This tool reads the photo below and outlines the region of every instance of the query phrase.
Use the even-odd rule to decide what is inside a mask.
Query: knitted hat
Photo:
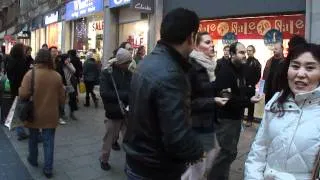
[[[116,56],[117,62],[116,60],[115,64],[124,64],[130,61],[131,63],[132,59],[132,54],[127,50],[123,48],[120,48],[117,52]]]

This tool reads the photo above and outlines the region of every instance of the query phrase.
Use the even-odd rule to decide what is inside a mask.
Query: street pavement
[[[51,179],[64,180],[126,180],[124,172],[125,153],[122,151],[112,151],[110,159],[111,171],[102,171],[98,160],[100,153],[102,142],[102,138],[105,132],[103,120],[104,120],[104,113],[101,102],[99,108],[89,107],[90,108],[83,107],[84,98],[82,94],[80,101],[80,109],[75,113],[79,119],[78,121],[68,120],[66,125],[61,125],[57,128],[55,140],[54,167],[54,177]],[[1,128],[6,134],[5,136],[0,129],[0,141],[1,145],[0,154],[0,180],[27,180],[31,179],[38,180],[46,179],[42,173],[42,168],[44,163],[43,158],[43,150],[41,142],[39,145],[39,168],[32,167],[28,164],[26,159],[28,152],[28,147],[27,140],[22,141],[18,141],[14,132],[10,132],[4,127]],[[254,127],[246,128],[242,134],[240,139],[238,156],[232,165],[230,176],[230,180],[239,180],[243,179],[244,162],[250,148],[250,144],[255,134],[257,125]],[[15,176],[15,172],[19,172],[24,173],[19,176]],[[3,171],[12,171],[9,173],[3,173]],[[210,141],[210,139],[205,139],[205,141]],[[14,148],[17,153],[12,149]]]

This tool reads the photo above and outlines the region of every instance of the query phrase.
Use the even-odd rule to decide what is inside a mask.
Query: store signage
[[[44,21],[45,25],[51,24],[57,22],[58,22],[59,14],[59,12],[57,11],[55,12],[54,12],[50,14],[46,15]]]
[[[237,38],[236,34],[233,32],[229,32],[225,34],[222,39],[222,43],[225,45],[229,45],[238,41]]]
[[[131,8],[132,8],[145,13],[153,13],[154,9],[154,0],[131,0]]]
[[[272,29],[268,31],[264,36],[264,44],[268,46],[273,45],[279,42],[282,43],[283,39],[282,37],[282,33],[278,30],[276,29]]]
[[[65,20],[77,19],[78,18],[86,16],[92,13],[103,11],[104,6],[103,5],[104,0],[75,0],[68,3],[67,3],[66,7]]]
[[[305,15],[301,14],[297,14],[295,15],[291,15],[269,16],[264,17],[242,18],[229,19],[207,20],[201,21],[199,31],[205,31],[209,32],[211,36],[215,39],[221,39],[229,32],[235,33],[238,39],[264,39],[264,35],[271,29],[275,29],[282,33],[282,39],[290,39],[294,35],[299,35],[303,37],[305,36]]]
[[[109,8],[113,8],[129,4],[131,0],[109,0]]]

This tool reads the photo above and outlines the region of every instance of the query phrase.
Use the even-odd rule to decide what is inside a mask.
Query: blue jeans
[[[145,178],[134,173],[131,168],[127,165],[126,164],[125,171],[125,172],[127,176],[127,180],[150,180],[152,179]]]
[[[24,129],[24,127],[16,127],[16,132],[18,137],[19,137],[23,134],[27,134],[26,133]]]
[[[51,129],[42,129],[43,142],[44,156],[45,163],[44,164],[44,170],[47,172],[51,172],[53,168],[53,161],[54,149],[54,145],[55,129],[53,128]],[[37,164],[38,154],[38,145],[39,129],[37,129],[29,128],[30,135],[29,136],[29,155],[28,159],[34,164]]]

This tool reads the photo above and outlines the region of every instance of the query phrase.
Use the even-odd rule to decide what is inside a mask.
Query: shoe
[[[48,179],[53,177],[53,176],[52,172],[50,172],[43,170],[43,174],[47,177],[45,178],[49,178]]]
[[[76,121],[77,120],[78,120],[72,112],[70,115],[70,117],[71,119]]]
[[[68,124],[65,122],[67,121],[64,121],[61,117],[59,120],[59,124],[62,125]]]
[[[252,125],[252,121],[246,121],[248,122],[244,125],[247,127],[251,127]]]
[[[117,143],[119,142],[116,142],[112,144],[112,149],[116,151],[119,151],[121,149],[119,144]]]
[[[27,139],[28,139],[29,136],[27,134],[23,133],[19,135],[17,140],[20,141]]]
[[[38,167],[38,163],[37,162],[35,163],[32,162],[28,156],[27,160],[30,165],[34,167]]]
[[[107,171],[111,169],[111,167],[107,161],[106,163],[101,160],[98,161],[100,161],[100,165],[101,169]]]

